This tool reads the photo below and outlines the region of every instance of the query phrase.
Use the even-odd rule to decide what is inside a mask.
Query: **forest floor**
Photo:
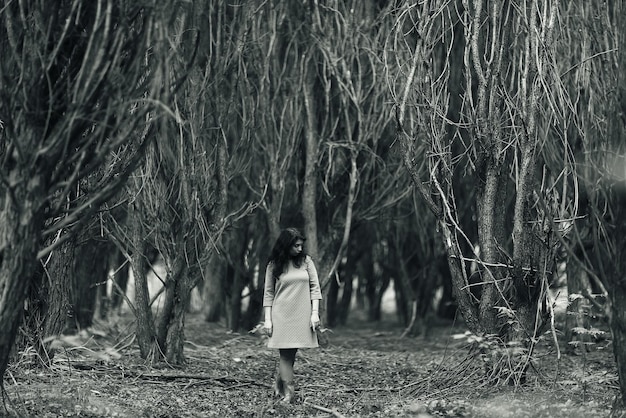
[[[51,367],[34,367],[36,355],[26,350],[11,364],[5,376],[4,384],[9,400],[6,404],[12,416],[43,417],[337,417],[567,417],[607,417],[619,386],[610,341],[590,345],[589,352],[580,350],[575,354],[569,353],[561,340],[558,349],[549,333],[541,338],[533,356],[525,384],[516,386],[490,384],[485,379],[479,356],[470,354],[468,338],[462,325],[442,324],[433,327],[427,337],[400,338],[403,329],[391,320],[373,324],[353,319],[349,327],[339,327],[327,333],[329,340],[325,347],[299,351],[295,367],[296,381],[296,403],[285,405],[272,396],[271,383],[277,364],[277,352],[266,348],[262,335],[230,333],[222,324],[204,322],[200,316],[191,314],[186,323],[186,366],[182,368],[149,365],[139,357],[129,325],[101,324],[77,336],[64,338],[56,344],[63,347],[55,357]]]

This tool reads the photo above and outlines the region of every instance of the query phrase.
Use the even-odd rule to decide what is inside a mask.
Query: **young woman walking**
[[[266,268],[263,305],[265,318],[264,327],[269,337],[268,347],[279,349],[279,365],[274,384],[276,395],[283,396],[283,402],[289,403],[293,401],[295,392],[293,368],[298,348],[318,348],[316,329],[320,326],[319,305],[322,296],[316,269],[312,259],[305,252],[303,247],[305,238],[296,228],[287,228],[281,232],[273,248]]]

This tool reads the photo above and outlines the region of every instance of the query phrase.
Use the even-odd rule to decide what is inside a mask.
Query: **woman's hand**
[[[271,320],[266,319],[264,322],[264,330],[266,334],[270,337],[272,336],[273,326]]]
[[[313,330],[315,330],[320,327],[320,319],[317,311],[312,311],[310,322],[310,325]]]

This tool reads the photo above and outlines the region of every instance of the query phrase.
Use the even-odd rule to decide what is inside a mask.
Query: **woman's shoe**
[[[283,382],[284,384],[284,397],[282,400],[283,403],[289,403],[289,404],[293,402],[295,395],[295,388],[293,382]]]

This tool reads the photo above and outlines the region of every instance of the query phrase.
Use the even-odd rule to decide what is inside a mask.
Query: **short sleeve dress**
[[[266,268],[263,307],[272,306],[272,317],[273,331],[268,343],[268,348],[313,348],[318,347],[317,335],[310,325],[311,309],[311,300],[321,300],[322,298],[317,272],[311,257],[307,256],[301,267],[295,267],[290,261],[277,281],[274,277],[272,271],[273,266],[270,262]]]

